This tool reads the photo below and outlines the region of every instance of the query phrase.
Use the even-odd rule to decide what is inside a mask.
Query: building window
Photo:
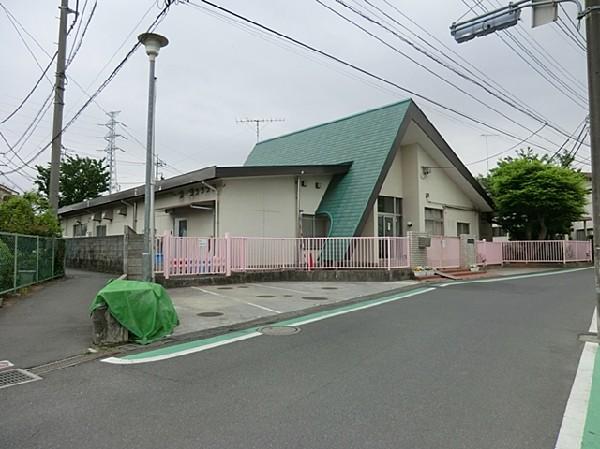
[[[586,239],[585,230],[583,229],[578,229],[576,232],[576,240],[584,240]]]
[[[97,225],[96,228],[96,236],[99,237],[105,237],[107,234],[107,229],[106,225]]]
[[[187,219],[186,219],[179,218],[175,219],[175,235],[178,237],[187,237],[188,233],[187,226]]]
[[[402,236],[402,199],[397,197],[385,196],[379,196],[377,204],[378,214],[378,236],[383,237],[393,237]]]
[[[87,234],[87,224],[81,223],[77,223],[73,225],[73,237],[85,237]]]
[[[470,224],[468,223],[457,222],[457,236],[459,236],[465,234],[470,234]]]
[[[425,231],[431,235],[437,235],[444,236],[443,210],[441,209],[425,208]]]
[[[302,214],[302,218],[301,227],[302,225],[301,233],[302,237],[327,237],[329,230],[329,218],[325,215],[314,215]]]

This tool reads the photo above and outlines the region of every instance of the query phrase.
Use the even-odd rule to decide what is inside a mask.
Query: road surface
[[[275,337],[263,336],[184,356],[153,363],[125,366],[94,362],[50,373],[41,381],[0,390],[0,403],[4,412],[0,421],[0,448],[221,448],[226,449],[283,448],[529,449],[553,449],[582,348],[576,334],[588,329],[594,306],[592,271],[588,269],[564,274],[449,286],[411,297],[308,324],[296,335]]]

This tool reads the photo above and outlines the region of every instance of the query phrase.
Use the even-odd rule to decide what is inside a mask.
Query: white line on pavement
[[[594,365],[598,344],[589,342],[586,342],[583,349],[575,378],[567,403],[563,417],[561,426],[555,447],[555,449],[579,449],[581,446],[591,390]],[[596,325],[597,313],[595,309],[589,331],[592,332],[597,329]]]
[[[214,292],[199,287],[193,286],[191,288],[202,292],[208,294],[219,297],[225,298],[236,302],[245,304],[254,307],[267,311],[277,313],[283,313],[277,310],[266,307],[250,302],[246,301],[233,297]]]

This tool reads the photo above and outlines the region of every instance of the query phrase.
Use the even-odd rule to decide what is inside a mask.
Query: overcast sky
[[[170,165],[161,169],[166,177],[210,165],[241,165],[256,141],[253,126],[235,122],[241,118],[285,119],[261,127],[261,140],[404,99],[410,95],[328,60],[218,16],[211,10],[175,3],[156,31],[168,37],[170,42],[157,59],[158,94],[155,144],[160,158]],[[410,41],[440,58],[448,55],[471,71],[475,70],[389,6],[394,6],[538,114],[571,134],[586,116],[586,55],[562,29],[577,33],[563,10],[560,14],[567,25],[551,24],[531,30],[531,11],[524,9],[520,27],[513,29],[518,43],[503,37],[529,62],[528,50],[543,64],[531,64],[548,77],[556,76],[567,86],[557,89],[526,63],[495,34],[458,45],[449,34],[449,25],[470,9],[475,0],[367,0],[438,49],[430,49],[414,35]],[[221,5],[354,64],[446,106],[517,137],[525,138],[543,125],[507,105],[427,57],[379,26],[368,22],[334,0],[321,0],[389,43],[390,48],[323,7],[315,0],[280,1],[258,0],[250,1],[214,0]],[[118,139],[118,181],[124,189],[144,180],[144,148],[146,127],[148,59],[142,49],[137,50],[114,79],[64,135],[64,146],[86,156],[102,157],[106,129],[98,125],[108,120],[103,110],[118,110],[127,130],[143,144],[121,131],[126,138]],[[77,83],[90,95],[102,83],[160,11],[162,1],[150,0],[100,0],[78,53],[67,71],[65,118],[66,123],[88,98]],[[510,148],[519,141],[419,99],[415,100],[465,164]],[[4,12],[0,9],[0,33],[4,53],[0,63],[0,119],[12,112],[42,73]],[[43,48],[45,53],[18,27],[42,68],[56,48],[59,0],[0,0]],[[51,91],[55,67],[17,115],[0,126],[12,146],[24,132]],[[27,161],[50,140],[52,113],[51,107],[24,146],[17,145],[19,155]],[[0,183],[31,190],[34,170],[26,168],[19,172],[0,176]],[[531,142],[554,152],[566,138],[547,126]],[[407,31],[362,0],[345,0],[348,4],[388,23],[387,27],[410,37]],[[0,154],[0,172],[22,165],[16,157]],[[578,152],[579,166],[588,170],[589,147],[583,145]],[[47,163],[51,156],[48,148],[31,165]],[[486,171],[486,162],[468,166],[475,175]],[[89,0],[80,21],[86,23],[95,0]],[[499,0],[482,0],[482,5],[490,10]],[[570,3],[564,8],[574,18],[575,7]],[[69,46],[73,45],[76,26],[69,38]],[[570,99],[564,91],[574,89]],[[475,100],[448,83],[474,96]],[[7,149],[0,140],[0,153]],[[76,7],[76,0],[70,0],[71,9]],[[79,0],[80,11],[87,0]]]

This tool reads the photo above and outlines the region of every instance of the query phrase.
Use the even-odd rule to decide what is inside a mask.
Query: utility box
[[[419,236],[417,241],[418,247],[419,248],[424,249],[422,248],[427,248],[431,246],[431,237],[427,237]]]

